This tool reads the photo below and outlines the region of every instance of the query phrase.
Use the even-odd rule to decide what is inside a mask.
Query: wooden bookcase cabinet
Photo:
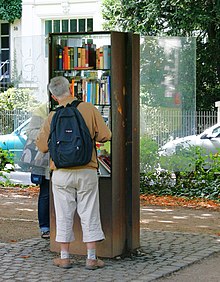
[[[139,58],[139,35],[131,33],[115,32],[112,31],[108,32],[74,33],[53,33],[49,35],[49,78],[59,75],[63,75],[69,78],[75,75],[76,71],[85,73],[92,72],[104,72],[110,75],[110,93],[109,104],[104,105],[109,108],[109,121],[112,132],[112,139],[110,145],[111,171],[112,172],[99,176],[100,204],[101,217],[103,228],[106,238],[105,240],[97,244],[97,252],[98,256],[112,258],[116,256],[135,251],[139,247],[140,241],[140,236],[139,175],[139,73],[140,67]],[[70,42],[75,46],[80,47],[80,42],[86,43],[91,41],[96,44],[110,45],[111,52],[110,61],[110,69],[104,69],[100,70],[96,68],[88,69],[95,66],[78,67],[74,70],[70,69],[69,70],[57,69],[57,44],[62,44],[66,47],[66,42]],[[79,217],[76,213],[74,229],[76,240],[71,243],[70,252],[73,254],[86,255],[86,247],[82,240],[82,235]],[[50,248],[52,252],[59,252],[59,246],[55,241],[55,236],[56,230],[53,197],[51,192],[50,209],[50,221],[51,229]],[[55,105],[50,97],[50,106],[52,110]]]

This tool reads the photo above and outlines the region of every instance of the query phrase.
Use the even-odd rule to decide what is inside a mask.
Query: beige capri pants
[[[74,234],[73,232],[74,216],[76,209],[79,216],[80,217],[83,235],[83,242],[89,242],[100,241],[105,239],[101,224],[100,216],[99,199],[98,180],[97,171],[92,169],[79,169],[75,170],[59,169],[52,172],[52,187],[56,218],[56,242],[70,242],[75,240]]]

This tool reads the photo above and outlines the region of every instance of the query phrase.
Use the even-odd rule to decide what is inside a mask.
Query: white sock
[[[96,249],[88,249],[87,252],[87,257],[88,259],[92,259],[92,260],[96,259]]]
[[[69,252],[65,251],[61,251],[61,259],[68,259],[69,257]]]

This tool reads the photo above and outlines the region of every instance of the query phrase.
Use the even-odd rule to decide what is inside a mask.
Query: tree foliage
[[[22,0],[0,0],[0,19],[3,20],[10,22],[8,23],[13,23],[15,19],[20,19],[22,14]]]
[[[20,109],[30,111],[40,103],[35,99],[31,89],[29,89],[9,88],[8,90],[0,94],[0,111],[3,110],[9,110]]]
[[[131,31],[140,33],[141,35],[156,36],[195,36],[197,41],[197,77],[196,81],[197,87],[197,110],[209,110],[213,108],[215,101],[219,101],[220,89],[220,5],[220,0],[103,0],[103,17],[105,21],[104,28],[110,30]]]

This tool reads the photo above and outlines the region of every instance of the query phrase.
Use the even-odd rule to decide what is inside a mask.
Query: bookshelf
[[[112,140],[104,144],[97,143],[97,152],[99,164],[99,179],[100,201],[101,218],[106,240],[98,244],[97,255],[103,257],[114,257],[129,251],[133,251],[139,247],[139,173],[139,48],[139,34],[108,31],[108,32],[74,33],[53,33],[49,35],[49,78],[60,75],[64,76],[69,80],[72,91],[72,95],[84,101],[93,103],[101,113],[105,121],[112,131]],[[70,253],[82,255],[86,254],[86,245],[81,242],[82,236],[78,215],[76,215],[74,229],[76,239],[71,245]],[[51,237],[50,241],[51,251],[59,252],[58,245],[55,241],[55,218],[53,202],[51,192]],[[50,110],[56,108],[56,103],[50,98]]]

